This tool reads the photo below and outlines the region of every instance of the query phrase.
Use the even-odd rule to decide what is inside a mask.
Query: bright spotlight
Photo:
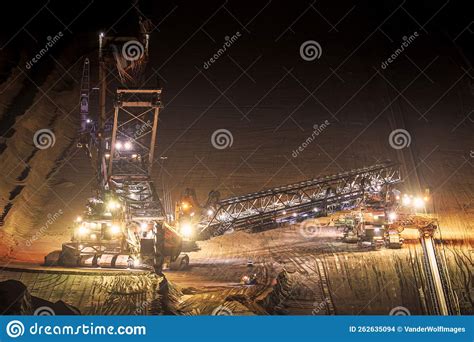
[[[140,222],[140,227],[142,231],[146,231],[148,227],[148,224],[146,222],[142,222],[141,224]]]
[[[77,216],[76,221],[77,222],[82,222],[82,217],[81,216]]]
[[[82,225],[83,226],[80,226],[78,230],[78,234],[82,236],[87,234],[89,231],[89,230],[86,226]]]
[[[118,201],[110,200],[107,204],[107,209],[112,210],[119,209],[120,207],[120,203],[116,202]]]
[[[193,233],[193,229],[191,224],[189,223],[182,223],[180,227],[180,231],[183,236],[187,238],[189,238]]]
[[[119,226],[115,225],[112,225],[111,228],[111,233],[113,234],[117,234],[121,231]]]
[[[397,214],[394,212],[390,212],[388,215],[389,220],[393,221],[397,219]]]
[[[207,215],[210,216],[212,216],[214,212],[212,211],[214,210],[210,209],[207,211]]]
[[[115,147],[117,150],[121,150],[123,148],[123,144],[120,142],[116,142]]]
[[[404,196],[402,202],[402,203],[404,206],[408,206],[410,205],[412,201],[410,197],[406,196]]]
[[[419,197],[418,197],[416,198],[415,198],[413,202],[413,206],[417,209],[419,209],[424,207],[424,203],[425,203],[423,199]]]
[[[124,147],[127,151],[128,150],[132,149],[132,143],[127,141],[127,142],[124,143]]]

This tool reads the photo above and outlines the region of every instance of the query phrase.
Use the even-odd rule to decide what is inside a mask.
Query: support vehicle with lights
[[[382,195],[382,193],[368,194],[356,209],[348,213],[341,213],[338,217],[334,219],[334,225],[343,229],[342,241],[348,243],[356,243],[362,247],[374,249],[379,249],[383,247],[391,249],[398,249],[403,246],[404,240],[401,234],[403,230],[403,225],[407,226],[406,221],[406,217],[417,217],[420,211],[425,211],[426,204],[429,200],[429,193],[426,191],[424,196],[416,196],[407,194],[401,195],[397,189],[391,191]],[[404,217],[405,224],[400,224],[400,217]]]

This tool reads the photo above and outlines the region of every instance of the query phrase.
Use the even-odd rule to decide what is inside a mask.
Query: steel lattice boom
[[[401,181],[400,172],[398,164],[389,162],[372,166],[283,186],[222,200],[210,205],[205,211],[212,215],[203,215],[199,224],[201,232],[203,238],[220,235],[231,229],[237,230],[242,229],[247,229],[271,223],[276,220],[307,212],[326,212],[347,209],[353,207],[368,193],[378,193]]]

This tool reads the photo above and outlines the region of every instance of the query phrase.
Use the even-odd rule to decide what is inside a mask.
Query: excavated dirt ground
[[[190,254],[191,262],[190,269],[183,271],[165,271],[170,290],[163,293],[158,292],[163,279],[145,271],[69,270],[14,264],[0,273],[0,280],[15,279],[21,281],[27,285],[32,295],[51,301],[62,300],[76,307],[84,314],[182,314],[186,315],[227,314],[241,315],[256,314],[264,315],[271,314],[320,315],[337,314],[388,314],[394,307],[403,306],[413,314],[424,314],[419,279],[414,264],[421,262],[419,243],[412,239],[400,250],[369,251],[339,241],[335,229],[309,238],[301,234],[301,225],[293,225],[255,234],[240,232],[229,234],[200,243],[201,250]],[[472,261],[472,247],[448,242],[444,249],[454,290],[459,300],[460,309],[463,314],[473,314]],[[241,285],[241,277],[256,273],[257,285]],[[254,266],[247,266],[250,260]]]
[[[393,307],[402,306],[408,308],[412,314],[424,314],[420,300],[419,277],[413,265],[422,260],[418,240],[408,240],[407,244],[400,250],[367,251],[356,246],[339,242],[335,235],[306,238],[300,235],[300,226],[292,226],[255,234],[251,234],[240,232],[223,236],[200,244],[203,250],[191,254],[192,268],[187,272],[175,272],[168,275],[169,279],[183,286],[196,287],[206,294],[206,298],[223,297],[216,294],[224,289],[229,290],[225,283],[229,283],[236,287],[241,277],[251,272],[246,265],[248,260],[252,260],[260,282],[264,284],[272,283],[278,273],[285,269],[285,280],[288,290],[279,294],[279,300],[275,305],[275,313],[300,314],[388,314]],[[455,243],[444,247],[454,291],[459,299],[461,311],[465,314],[472,314],[472,301],[474,293],[472,286],[472,245],[460,245]],[[408,239],[417,234],[405,234]],[[189,301],[197,303],[191,295]]]

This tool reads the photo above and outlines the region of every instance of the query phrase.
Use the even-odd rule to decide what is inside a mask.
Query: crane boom
[[[205,206],[200,209],[200,215],[192,215],[198,219],[184,215],[181,220],[190,220],[197,229],[198,239],[206,239],[213,236],[221,235],[230,230],[248,229],[273,223],[277,220],[299,216],[323,215],[328,212],[352,208],[368,194],[386,192],[391,187],[401,181],[399,167],[397,163],[387,162],[384,163],[327,176],[313,179],[221,200],[216,192],[212,192]],[[181,208],[181,213],[191,211]]]

